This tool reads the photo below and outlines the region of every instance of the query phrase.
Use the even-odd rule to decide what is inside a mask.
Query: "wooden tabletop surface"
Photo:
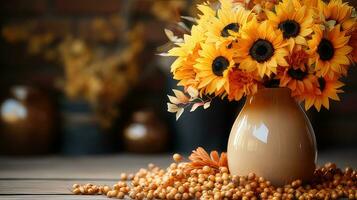
[[[84,157],[42,157],[20,158],[0,157],[0,200],[11,200],[15,199],[22,200],[48,199],[63,200],[65,199],[70,200],[100,200],[108,199],[104,196],[76,196],[71,194],[70,187],[75,183],[87,183],[112,185],[117,182],[121,172],[135,172],[142,167],[146,167],[148,163],[153,163],[161,167],[167,167],[170,162],[171,155],[166,155],[148,156],[123,154],[125,155],[98,156]],[[319,164],[325,163],[329,161],[335,162],[341,167],[350,166],[357,169],[357,150],[345,150],[343,151],[332,151],[319,153]]]

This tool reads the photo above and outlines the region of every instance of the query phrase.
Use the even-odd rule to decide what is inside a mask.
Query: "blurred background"
[[[164,28],[175,29],[180,19],[180,15],[196,15],[195,5],[203,0],[196,0],[16,0],[0,2],[0,26],[1,30],[0,43],[0,155],[34,155],[55,154],[72,156],[77,155],[124,153],[155,153],[178,152],[187,153],[200,146],[210,150],[215,149],[225,151],[230,129],[244,102],[215,101],[210,109],[184,114],[177,123],[173,114],[167,113],[167,96],[176,85],[176,81],[171,78],[170,65],[173,59],[157,56],[163,50],[167,49]],[[308,112],[316,134],[319,151],[342,150],[357,150],[357,70],[354,66],[345,80],[345,92],[342,96],[342,102],[332,103],[330,111],[323,110],[319,113],[314,110]],[[351,0],[351,4],[357,5],[356,0]]]

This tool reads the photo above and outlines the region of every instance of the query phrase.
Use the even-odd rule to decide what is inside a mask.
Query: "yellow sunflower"
[[[319,26],[314,28],[315,33],[312,38],[308,43],[310,50],[311,57],[310,64],[315,64],[315,69],[318,76],[322,76],[329,75],[331,78],[335,74],[340,74],[344,72],[344,65],[349,65],[350,61],[348,58],[348,54],[352,51],[351,47],[347,45],[350,37],[345,36],[345,33],[340,31],[340,26],[338,25],[329,31],[323,31]]]
[[[307,45],[306,37],[308,37],[313,31],[312,26],[314,25],[313,20],[313,10],[306,6],[302,6],[298,0],[284,0],[275,7],[275,13],[267,10],[267,15],[270,22],[273,24],[274,28],[278,28],[283,34],[284,39],[287,39],[292,46],[293,47],[295,43],[302,45]]]
[[[198,84],[198,80],[196,79],[196,75],[195,68],[194,70],[193,66],[195,63],[197,58],[199,57],[198,52],[200,49],[200,45],[197,45],[195,49],[191,52],[193,53],[187,55],[183,57],[178,57],[172,65],[172,69],[173,77],[174,79],[179,81],[178,85],[187,88],[191,86],[195,88],[196,88]]]
[[[186,88],[190,86],[197,88],[198,83],[196,79],[196,74],[195,70],[193,66],[196,62],[196,60],[199,56],[198,53],[201,48],[201,42],[206,39],[202,36],[202,32],[204,28],[199,25],[194,25],[191,31],[191,35],[185,35],[182,43],[177,44],[178,46],[171,49],[168,53],[169,56],[177,57],[171,66],[171,71],[173,74],[174,79],[179,81],[178,85],[183,86]]]
[[[233,40],[236,38],[230,34],[232,33],[230,32],[237,33],[244,23],[246,23],[250,15],[250,13],[241,6],[234,5],[231,0],[220,0],[221,4],[221,8],[217,11],[217,17],[211,18],[208,29],[206,34],[207,36],[207,42],[215,43],[218,45],[228,40]]]
[[[255,20],[253,20],[248,23],[242,28],[241,38],[238,40],[237,47],[237,55],[236,62],[240,64],[240,68],[249,72],[256,71],[262,78],[265,75],[269,76],[273,73],[276,74],[278,65],[283,66],[289,66],[285,59],[288,54],[288,50],[285,48],[288,44],[284,40],[281,32],[275,29],[266,21],[259,23]]]
[[[322,77],[318,78],[317,84],[314,85],[314,90],[313,88],[312,92],[307,92],[301,95],[300,98],[301,99],[305,100],[305,109],[308,110],[313,106],[319,111],[320,111],[322,105],[324,108],[329,109],[329,99],[336,100],[334,101],[338,101],[340,100],[338,96],[339,93],[343,93],[343,89],[342,91],[340,88],[345,85],[336,78],[338,77],[331,78],[327,76],[326,77]]]
[[[336,25],[341,25],[342,29],[348,32],[352,29],[356,22],[356,18],[352,17],[353,7],[349,6],[347,2],[343,3],[342,0],[330,0],[328,4],[322,1],[319,2],[319,10],[322,12],[321,15],[324,19],[323,20],[327,22],[331,20],[336,21]]]
[[[248,95],[252,95],[256,93],[258,89],[258,82],[259,78],[258,76],[257,78],[255,73],[249,73],[245,71],[240,70],[237,66],[230,71],[228,75],[229,85],[228,99],[231,101],[234,100],[238,101],[244,96]]]
[[[296,96],[306,91],[310,91],[313,89],[313,85],[316,81],[316,77],[312,74],[306,65],[308,58],[308,54],[302,49],[297,49],[292,52],[287,59],[289,67],[279,67],[277,77],[280,81],[280,87],[286,87],[292,90],[292,96]]]
[[[216,11],[211,7],[209,3],[205,2],[207,3],[199,4],[197,7],[198,11],[199,9],[200,14],[198,14],[197,24],[202,27],[206,30],[207,30],[209,23],[208,23],[211,19],[215,17],[216,13]]]
[[[207,94],[211,94],[215,93],[217,96],[222,94],[226,91],[229,91],[229,86],[227,78],[228,71],[234,66],[233,55],[233,51],[230,49],[228,49],[223,45],[219,47],[211,43],[207,44],[202,44],[202,49],[199,53],[200,57],[195,61],[197,62],[194,66],[197,72],[197,76],[199,81],[198,89],[202,91],[203,93]]]

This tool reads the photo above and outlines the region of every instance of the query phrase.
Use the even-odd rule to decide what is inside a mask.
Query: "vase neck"
[[[282,104],[289,104],[293,103],[296,104],[295,100],[291,97],[291,93],[290,89],[286,88],[267,88],[260,90],[255,94],[251,96],[247,97],[246,106],[251,105],[256,105],[254,106],[261,105],[268,106],[272,104],[281,104],[281,106],[285,106]]]

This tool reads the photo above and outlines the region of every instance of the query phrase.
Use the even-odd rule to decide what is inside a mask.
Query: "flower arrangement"
[[[357,34],[356,13],[353,7],[339,0],[332,0],[328,3],[320,0],[220,0],[218,4],[208,3],[198,4],[199,13],[197,18],[182,17],[193,22],[192,28],[181,38],[175,35],[172,31],[166,30],[167,36],[176,46],[163,55],[177,57],[170,68],[174,79],[179,81],[177,85],[183,87],[184,91],[174,90],[175,96],[169,96],[168,111],[176,114],[177,120],[187,107],[191,107],[191,112],[200,107],[208,108],[214,97],[226,98],[230,101],[237,101],[248,95],[253,95],[260,89],[270,87],[282,87],[289,88],[293,97],[300,102],[304,102],[306,111],[314,106],[319,112],[322,106],[329,110],[329,100],[339,101],[339,94],[343,92],[341,88],[344,84],[339,80],[343,77],[347,76],[349,67],[357,61]]]

